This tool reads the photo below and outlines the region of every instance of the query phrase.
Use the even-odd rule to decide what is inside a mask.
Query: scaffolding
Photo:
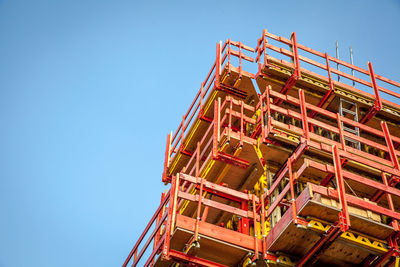
[[[122,266],[356,266],[399,266],[400,252],[398,246],[400,212],[400,166],[398,160],[400,153],[400,126],[399,83],[376,74],[371,63],[364,69],[298,43],[294,32],[289,39],[272,34],[265,29],[255,48],[228,39],[216,45],[216,59],[177,130],[168,134],[162,181],[171,188],[161,196],[161,203]],[[255,74],[248,71],[253,68],[259,70]]]

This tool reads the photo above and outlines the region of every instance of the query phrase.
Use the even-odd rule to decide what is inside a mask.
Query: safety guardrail
[[[297,42],[296,35],[294,32],[290,39],[275,35],[264,30],[261,38],[257,40],[257,45],[255,50],[256,56],[255,61],[266,66],[273,66],[269,63],[276,61],[293,69],[293,75],[295,80],[301,77],[302,73],[309,74],[327,81],[330,88],[329,95],[338,86],[349,88],[349,86],[358,87],[365,91],[370,91],[374,100],[374,104],[360,121],[364,123],[373,117],[376,113],[382,109],[382,102],[389,103],[394,106],[400,108],[398,104],[400,97],[400,83],[394,81],[375,73],[371,62],[367,63],[368,69],[364,69],[329,55],[310,48]],[[320,108],[325,102],[328,97],[323,97],[318,105]],[[381,99],[380,93],[386,94],[388,99]],[[333,75],[337,75],[338,79],[334,81]],[[289,58],[291,62],[286,61],[284,58]],[[273,53],[274,57],[270,57],[269,53]],[[333,65],[337,65],[336,69],[330,66]],[[351,73],[340,70],[340,68],[346,70]],[[302,63],[308,67],[301,67]],[[283,46],[289,47],[290,50],[286,49]],[[314,58],[310,60],[310,55]],[[388,90],[386,87],[393,88]],[[272,44],[274,41],[276,45]]]
[[[218,42],[217,47],[216,59],[208,74],[205,79],[201,84],[201,88],[200,88],[188,110],[183,117],[182,120],[174,134],[170,133],[167,137],[167,144],[164,168],[165,170],[178,152],[179,153],[184,147],[185,138],[197,118],[202,118],[203,116],[203,110],[205,103],[212,91],[220,88],[220,77],[222,70],[226,68],[229,74],[234,57],[238,60],[239,77],[238,80],[241,80],[243,61],[252,62],[254,61],[253,57],[246,55],[244,51],[254,52],[254,49],[239,42],[236,42],[229,39],[223,44],[219,43]],[[204,120],[208,121],[212,120],[212,118],[203,118]],[[166,174],[164,170],[163,181],[165,179]],[[238,50],[232,48],[237,46]]]

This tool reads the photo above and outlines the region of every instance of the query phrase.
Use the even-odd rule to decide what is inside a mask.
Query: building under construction
[[[298,43],[294,32],[289,39],[272,34],[264,30],[255,48],[230,40],[217,44],[215,61],[178,128],[167,137],[164,168],[161,180],[171,188],[161,196],[161,203],[122,266],[358,266],[399,266],[400,251],[398,247],[400,211],[400,167],[398,159],[400,155],[400,100],[400,84],[374,72],[373,64],[369,62],[362,68]]]

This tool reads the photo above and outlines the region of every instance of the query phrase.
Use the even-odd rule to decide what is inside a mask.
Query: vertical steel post
[[[382,104],[379,92],[379,89],[376,80],[375,75],[372,64],[371,62],[368,62],[368,67],[371,81],[372,85],[375,95],[375,107],[378,112],[382,107]]]
[[[339,113],[336,113],[336,115],[338,126],[339,133],[340,139],[341,144],[343,152],[344,151],[346,151],[346,145],[343,132],[342,125],[341,117]]]
[[[249,219],[247,218],[243,218],[243,217],[239,219],[239,232],[243,233],[244,234],[248,235],[250,234],[249,223]],[[248,211],[248,204],[246,200],[242,200],[240,204],[240,208],[243,210]]]
[[[174,210],[173,207],[174,207],[174,203],[175,194],[177,194],[176,189],[177,189],[176,184],[176,180],[177,180],[176,176],[173,176],[171,182],[170,197],[168,209],[168,214],[165,229],[165,240],[162,255],[164,259],[168,260],[170,259],[169,254],[170,246],[170,242],[172,227],[173,221],[172,223]]]
[[[291,36],[292,44],[291,48],[293,53],[293,60],[295,67],[294,73],[296,77],[296,80],[301,77],[300,64],[299,56],[298,51],[297,43],[296,32],[293,32]]]
[[[266,99],[267,113],[267,134],[265,134],[265,138],[266,138],[271,130],[272,125],[271,118],[272,120],[271,116],[270,99],[270,93],[271,87],[270,85],[266,87],[266,92],[265,90],[266,95]]]
[[[351,65],[354,65],[353,54],[353,50],[351,46],[349,47],[350,53],[350,61]],[[351,71],[353,78],[354,76],[354,70],[352,67]],[[352,81],[353,87],[355,87],[355,82],[354,80]]]
[[[389,154],[394,168],[395,167],[398,171],[400,168],[400,167],[396,153],[396,151],[394,148],[394,147],[390,133],[386,122],[385,121],[381,121],[381,126],[384,134],[385,140],[388,148]]]
[[[368,62],[369,75],[371,80],[371,84],[375,95],[375,100],[373,105],[369,109],[363,116],[359,122],[363,124],[367,123],[367,122],[375,116],[375,114],[379,112],[382,108],[382,102],[380,97],[379,88],[377,84],[376,79],[373,68],[371,62]]]
[[[251,195],[252,197],[253,215],[254,219],[253,218],[254,234],[254,238],[255,254],[254,256],[255,260],[258,260],[259,256],[258,240],[257,231],[257,217],[256,206],[255,195],[253,194]]]
[[[336,42],[336,58],[339,59],[339,45],[337,39]],[[340,76],[341,75],[337,74],[337,80],[340,81]],[[337,65],[337,69],[339,72],[339,63],[335,64]]]
[[[242,78],[242,44],[243,43],[239,42],[239,75],[238,79],[241,80]]]
[[[263,189],[260,195],[261,207],[261,216],[262,242],[262,247],[263,259],[266,259],[267,255],[266,249],[266,239],[265,222],[265,214],[264,197],[264,191]],[[264,188],[263,186],[262,188]]]
[[[332,91],[334,91],[334,81],[332,79],[331,71],[330,66],[330,62],[329,57],[327,53],[325,53],[326,63],[328,75],[329,84],[331,92]]]
[[[228,67],[230,70],[231,60],[231,40],[229,39],[226,41],[228,42],[227,46],[228,62]]]
[[[203,110],[203,106],[204,90],[204,84],[202,81],[201,86],[200,100],[199,105],[199,118],[201,118],[203,114],[202,115]]]
[[[292,157],[290,156],[287,161],[289,178],[290,187],[291,201],[292,216],[294,224],[297,224],[297,211],[295,199],[295,194],[294,185],[295,183],[292,170]]]
[[[203,193],[203,183],[204,179],[201,177],[200,176],[200,142],[197,143],[196,156],[196,182],[198,182],[199,177],[200,179],[200,188],[198,198],[198,203],[197,212],[196,223],[195,228],[194,241],[197,241],[198,239],[199,223],[201,219],[200,217],[201,215],[201,208]]]
[[[229,101],[229,110],[228,127],[228,141],[230,142],[231,135],[232,121],[233,104],[233,102],[230,96],[228,96],[226,100]]]
[[[305,99],[304,92],[302,89],[299,89],[299,96],[300,108],[302,117],[302,121],[304,133],[305,138],[308,140],[309,140],[309,132],[308,117],[307,112]]]
[[[245,129],[244,124],[244,105],[243,101],[240,101],[240,106],[241,110],[240,117],[240,145],[242,148],[243,144],[243,138]]]
[[[261,94],[260,97],[260,123],[261,127],[262,143],[265,139],[265,135],[264,122],[264,112],[263,107],[264,109],[264,103],[263,105],[264,97],[263,99],[264,94]]]
[[[267,54],[266,49],[267,49],[266,45],[267,41],[266,37],[267,31],[265,28],[263,31],[263,43],[264,59],[264,67],[267,63]]]
[[[220,139],[220,106],[221,102],[219,97],[218,100],[215,100],[214,105],[214,118],[213,125],[214,123],[213,146],[213,155],[211,155],[215,158],[218,157],[218,147]]]
[[[215,78],[215,87],[218,88],[219,88],[220,84],[221,65],[221,42],[218,42],[216,48],[216,60],[215,65],[216,63]]]
[[[168,181],[168,177],[167,179],[168,173],[168,168],[170,163],[170,159],[171,153],[170,154],[171,146],[171,142],[172,130],[171,133],[167,135],[167,141],[165,154],[164,165],[163,173],[162,178],[162,182],[167,183]]]
[[[394,212],[395,210],[391,194],[387,193],[385,193],[387,199],[388,205],[390,210]],[[399,224],[397,220],[393,220],[391,224],[395,231],[399,231]],[[381,175],[383,183],[387,186],[389,186],[386,176],[386,175],[382,170]]]
[[[338,149],[336,145],[333,145],[332,148],[333,157],[335,172],[337,188],[339,199],[341,206],[342,210],[339,215],[340,227],[341,231],[345,232],[346,231],[347,231],[350,226],[350,221],[347,203],[345,188],[344,181],[341,164],[340,157]]]
[[[186,115],[184,115],[182,119],[181,135],[180,140],[181,144],[180,145],[180,150],[181,152],[184,148],[184,133],[186,129],[185,123],[186,117]]]
[[[325,53],[326,67],[326,69],[328,73],[329,91],[325,93],[325,94],[321,99],[317,105],[319,107],[323,108],[323,107],[334,94],[333,95],[335,88],[334,81],[332,78],[331,70],[330,65],[330,59],[327,53]],[[316,111],[312,111],[310,114],[310,118],[314,118],[317,113]]]
[[[159,230],[158,230],[154,238],[153,245],[153,250],[155,249],[157,245],[159,240],[160,234],[161,229]],[[155,225],[158,225],[163,215],[164,211],[162,210],[157,217]],[[161,195],[161,203],[162,203],[165,196],[165,195],[163,192]]]
[[[204,222],[205,222],[208,215],[209,207],[207,206],[205,206],[203,213],[201,217],[201,221]]]

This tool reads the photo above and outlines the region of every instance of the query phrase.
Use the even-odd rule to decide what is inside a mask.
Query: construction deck
[[[183,265],[214,266],[399,266],[400,252],[397,245],[400,234],[400,165],[398,159],[400,155],[400,84],[375,73],[369,61],[364,69],[297,43],[295,32],[289,40],[264,31],[255,48],[230,40],[217,44],[216,60],[177,129],[168,135],[162,181],[171,185],[169,193],[163,194],[161,204],[122,266],[178,266]],[[248,71],[250,64],[256,64],[258,73]],[[341,70],[330,67],[339,64]]]

